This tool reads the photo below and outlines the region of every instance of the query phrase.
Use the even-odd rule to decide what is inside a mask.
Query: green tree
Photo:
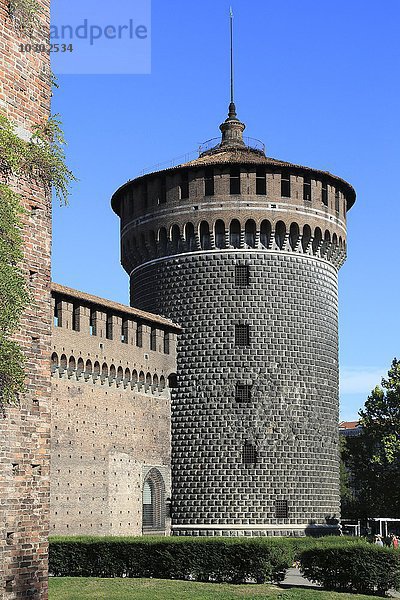
[[[362,434],[353,438],[348,438],[341,451],[342,467],[348,474],[351,491],[351,495],[343,493],[342,498],[342,516],[361,517],[383,516],[395,518],[400,518],[400,363],[395,357],[393,361],[387,377],[382,379],[381,386],[376,386],[367,399],[364,408],[359,411]]]
[[[383,378],[381,382],[381,386],[376,386],[366,401],[364,410],[359,410],[360,422],[364,430],[375,442],[375,447],[371,459],[378,464],[387,466],[400,461],[400,363],[395,357],[389,370],[387,379]]]

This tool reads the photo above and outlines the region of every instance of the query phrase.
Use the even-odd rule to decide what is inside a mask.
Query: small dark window
[[[148,189],[147,182],[144,182],[143,185],[142,189],[143,195],[143,204],[144,208],[147,208],[148,204]]]
[[[277,500],[276,503],[275,507],[276,511],[276,518],[280,518],[287,519],[288,517],[288,504],[287,500]]]
[[[240,194],[241,192],[240,177],[240,168],[238,167],[231,167],[230,172],[230,194],[233,195]]]
[[[214,194],[214,170],[211,168],[207,168],[205,171],[205,196],[213,196]]]
[[[61,307],[61,301],[60,301],[56,298],[55,297],[54,306],[54,326],[56,327],[60,327],[62,326],[62,322],[61,315],[62,314]]]
[[[72,319],[72,329],[75,331],[80,331],[80,308],[79,304],[75,303],[73,304]]]
[[[255,464],[257,461],[257,450],[254,444],[252,444],[248,442],[246,442],[243,447],[243,451],[242,456],[244,465],[245,464]]]
[[[155,351],[156,351],[157,333],[157,329],[155,328],[151,328],[150,341],[150,350]]]
[[[339,212],[340,200],[340,193],[338,189],[336,189],[335,192],[335,208],[336,212]]]
[[[169,354],[170,352],[170,336],[168,332],[164,332],[164,352],[165,354]]]
[[[143,343],[143,325],[139,323],[137,324],[136,335],[136,346],[138,347],[142,347]]]
[[[303,199],[306,201],[311,201],[311,178],[306,176],[305,175],[303,182]]]
[[[244,288],[249,286],[249,266],[247,265],[236,265],[235,268],[235,286],[240,288]]]
[[[282,173],[281,178],[281,196],[284,197],[290,197],[291,195],[291,190],[290,173]]]
[[[259,195],[266,195],[267,193],[266,180],[266,171],[264,167],[258,167],[256,171],[256,194]]]
[[[326,206],[328,206],[328,187],[326,182],[322,182],[322,203]]]
[[[251,399],[251,387],[250,385],[242,384],[236,384],[235,393],[235,400],[238,402],[249,402]]]
[[[160,193],[159,200],[159,204],[163,204],[166,203],[166,179],[164,176],[161,180],[160,187]]]
[[[180,193],[180,197],[181,199],[185,199],[189,198],[189,183],[188,172],[184,170],[181,174]]]
[[[89,323],[90,327],[90,335],[96,336],[97,335],[96,330],[96,321],[95,314],[96,314],[94,309],[90,308],[90,319]]]
[[[123,319],[121,327],[121,342],[128,344],[128,321],[127,319]]]
[[[175,373],[173,373],[168,376],[168,386],[171,388],[175,389],[178,387],[177,374]]]
[[[112,340],[113,338],[113,322],[112,315],[107,314],[106,321],[106,339]]]
[[[245,324],[240,324],[242,325],[236,325],[235,328],[235,345],[239,347],[244,347],[249,346],[250,341],[249,340],[249,325]]]
[[[211,239],[210,235],[209,226],[207,222],[203,221],[200,226],[200,243],[201,247],[203,250],[207,250],[211,249]]]

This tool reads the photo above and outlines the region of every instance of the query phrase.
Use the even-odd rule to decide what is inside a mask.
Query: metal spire
[[[233,11],[231,6],[230,9],[230,97],[229,114],[229,118],[236,118],[236,109],[234,101],[234,62],[233,39]]]
[[[230,101],[228,114],[228,118],[219,126],[222,133],[222,138],[220,147],[225,148],[236,148],[245,146],[243,139],[243,132],[245,128],[245,124],[240,121],[237,117],[236,108],[234,100],[234,66],[233,35],[233,12],[231,7],[230,10]]]

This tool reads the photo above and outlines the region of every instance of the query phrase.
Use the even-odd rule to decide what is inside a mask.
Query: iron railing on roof
[[[199,155],[203,155],[209,153],[213,153],[217,151],[221,148],[221,138],[219,137],[208,140],[199,146]],[[257,139],[245,136],[244,135],[243,140],[245,145],[244,149],[255,150],[262,153],[265,153],[265,144],[261,141]]]
[[[215,137],[199,145],[198,150],[195,150],[163,162],[157,163],[140,171],[138,175],[139,177],[149,173],[160,171],[178,166],[205,154],[217,152],[221,147],[221,137]],[[265,144],[261,141],[257,139],[245,136],[243,139],[245,146],[240,148],[259,152],[263,154],[265,153]]]
[[[175,167],[190,161],[198,157],[198,151],[195,150],[171,159],[170,160],[154,164],[140,171],[138,176],[142,176],[146,174],[164,170]]]

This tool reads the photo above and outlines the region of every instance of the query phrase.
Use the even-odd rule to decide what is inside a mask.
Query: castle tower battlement
[[[131,278],[131,306],[165,315],[182,326],[177,355],[177,388],[172,391],[172,529],[176,535],[300,535],[323,528],[336,529],[340,515],[338,435],[338,305],[337,274],[346,257],[346,214],[356,200],[353,187],[333,174],[266,157],[261,145],[246,142],[242,136],[244,128],[232,109],[221,127],[223,140],[202,152],[195,161],[140,177],[122,186],[112,197],[113,210],[121,217],[121,262]]]

